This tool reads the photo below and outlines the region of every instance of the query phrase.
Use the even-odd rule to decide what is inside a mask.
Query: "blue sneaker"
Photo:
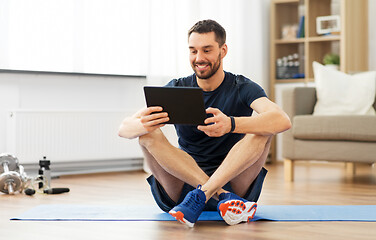
[[[175,219],[184,224],[185,224],[190,227],[193,227],[198,218],[202,212],[205,206],[206,197],[204,193],[201,189],[201,185],[199,185],[196,189],[189,192],[181,203],[169,211],[169,214],[173,216]]]
[[[255,214],[257,207],[257,203],[248,201],[240,197],[235,194],[230,192],[231,193],[221,193],[219,196],[219,202],[217,206],[218,211],[221,216],[228,225],[233,225],[237,224],[241,222],[248,222],[252,220]]]

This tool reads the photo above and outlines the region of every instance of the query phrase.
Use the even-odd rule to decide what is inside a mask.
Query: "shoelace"
[[[182,204],[194,210],[195,211],[199,210],[199,209],[202,204],[202,200],[200,198],[198,193],[194,194],[196,193],[193,192],[189,194],[189,198],[185,201]],[[197,185],[199,186],[195,189],[197,190],[201,190],[202,185]]]

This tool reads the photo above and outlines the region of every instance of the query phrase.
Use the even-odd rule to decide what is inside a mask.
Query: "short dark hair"
[[[208,19],[210,20],[203,20],[196,23],[188,32],[188,39],[193,32],[200,33],[207,33],[214,32],[215,34],[216,42],[218,42],[220,47],[221,46],[226,42],[226,32],[224,28],[218,23],[216,21],[212,20]]]

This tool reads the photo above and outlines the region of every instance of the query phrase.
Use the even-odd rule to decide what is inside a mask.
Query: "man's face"
[[[190,53],[190,60],[191,66],[193,70],[196,74],[198,78],[203,79],[208,79],[214,75],[218,70],[220,68],[222,63],[222,59],[226,53],[227,47],[225,43],[220,48],[219,43],[215,41],[215,33],[213,32],[200,34],[200,33],[193,32],[190,36],[188,40],[189,47]]]

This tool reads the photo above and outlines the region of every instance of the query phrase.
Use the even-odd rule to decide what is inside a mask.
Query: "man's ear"
[[[222,59],[226,56],[228,51],[228,47],[226,43],[224,43],[221,47],[221,53]]]

